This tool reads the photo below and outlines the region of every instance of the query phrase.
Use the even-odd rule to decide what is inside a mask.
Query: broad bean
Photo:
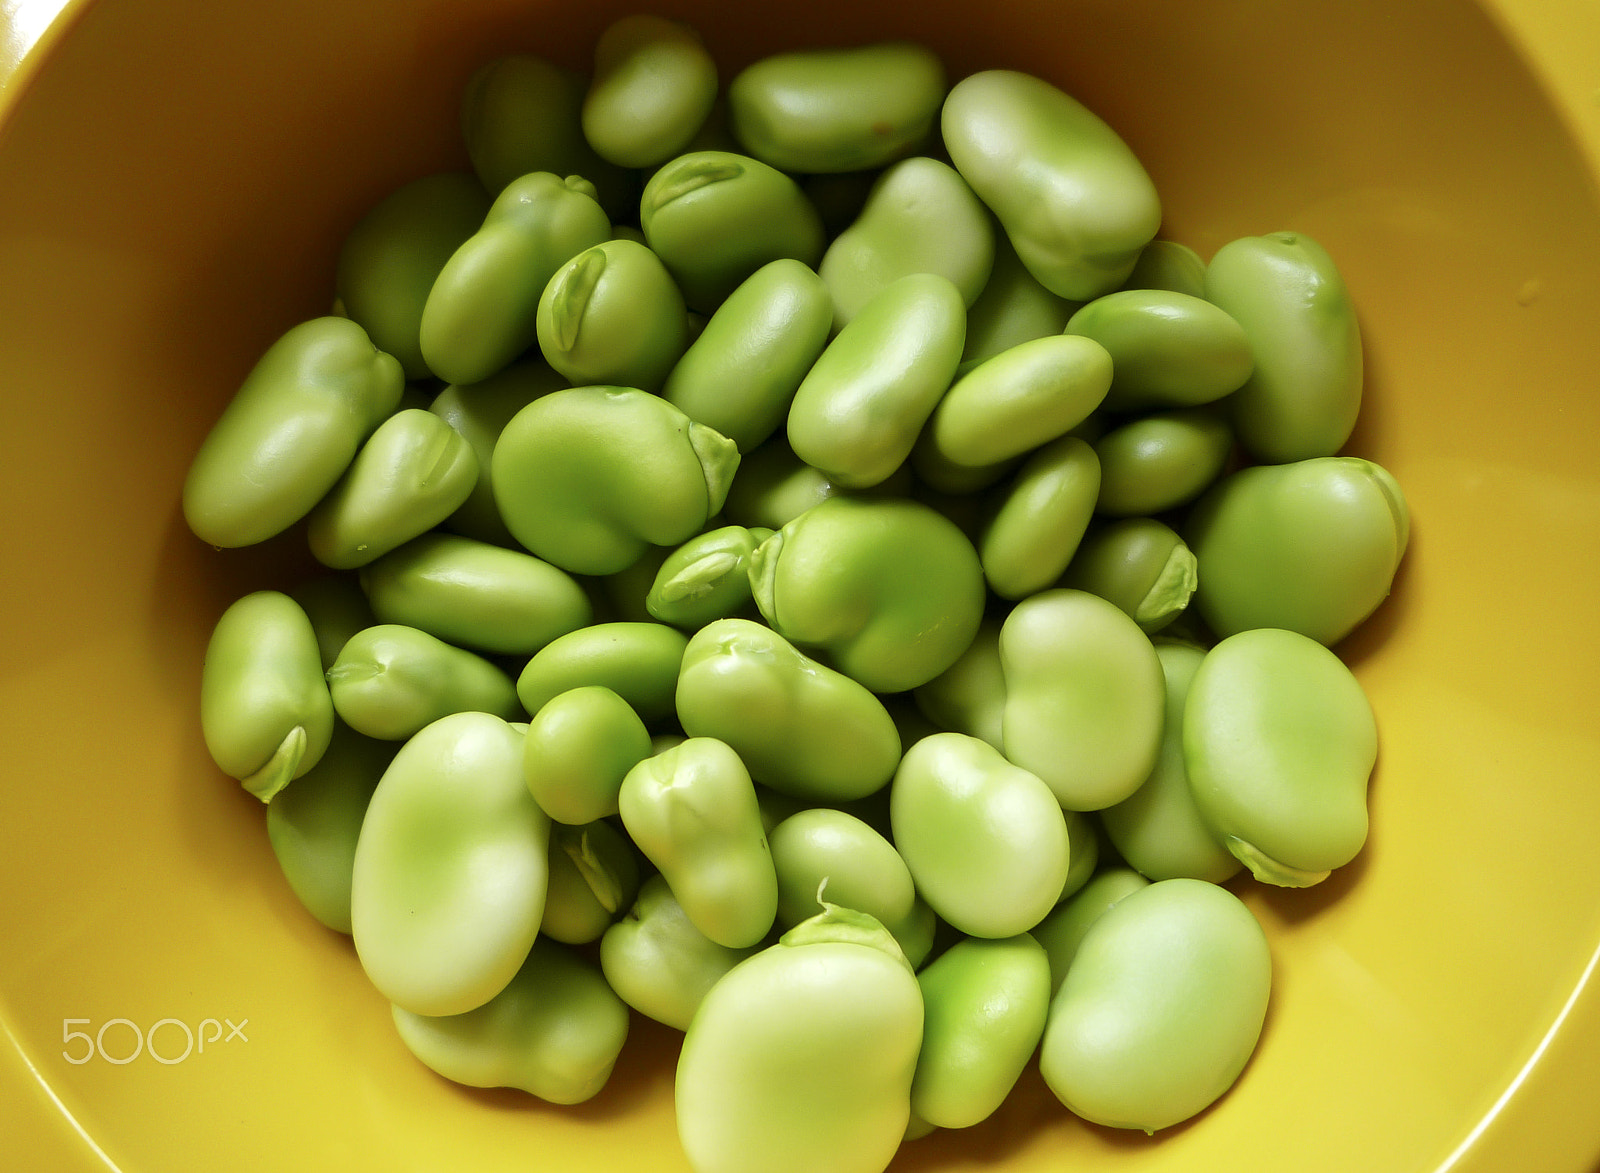
[[[893,164],[876,180],[858,217],[834,239],[822,256],[818,270],[832,298],[834,330],[840,330],[889,285],[910,274],[938,274],[955,285],[964,310],[976,301],[990,278],[995,252],[995,233],[988,211],[953,167],[936,159],[918,155]]]
[[[607,239],[611,223],[586,181],[535,171],[513,180],[499,193],[479,227],[444,264],[427,297],[420,321],[420,348],[430,370],[450,383],[473,384],[493,375],[535,344],[541,298],[549,281],[574,257]]]
[[[917,149],[929,136],[945,94],[945,71],[939,58],[924,46],[907,42],[888,42],[845,48],[809,49],[772,55],[751,64],[734,77],[728,87],[728,109],[733,133],[751,154],[782,170],[805,173],[855,172],[878,168]]]
[[[1214,402],[1238,389],[1251,375],[1254,360],[1251,345],[1239,323],[1223,310],[1196,295],[1159,290],[1131,289],[1110,293],[1085,304],[1069,320],[1066,331],[1095,339],[1111,354],[1114,374],[1106,399],[1106,408],[1119,411],[1161,407],[1188,407]]]
[[[891,782],[890,801],[894,841],[921,894],[939,917],[961,932],[973,937],[1004,938],[1029,930],[1047,915],[1063,891],[1069,869],[1069,837],[1064,814],[1049,786],[1036,775],[1009,762],[995,748],[975,738],[952,732],[925,737],[907,750]]]
[[[513,682],[501,668],[484,658],[417,629],[397,624],[379,624],[352,635],[327,673],[327,687],[339,716],[356,731],[381,740],[404,740],[445,715],[468,711],[488,712],[508,721],[523,717]]]
[[[337,569],[360,568],[439,524],[465,502],[480,475],[477,458],[468,442],[442,418],[422,408],[407,408],[390,417],[371,434],[339,482],[308,514],[306,533],[311,553],[324,565]]]
[[[656,252],[630,239],[602,239],[599,243],[576,254],[554,273],[538,298],[536,325],[538,346],[550,366],[576,384],[601,384],[657,391],[691,342],[684,297]]]
[[[984,603],[983,573],[973,546],[953,523],[925,505],[909,500],[834,497],[811,508],[761,544],[751,557],[750,570],[755,599],[763,617],[777,632],[799,644],[825,648],[838,668],[873,691],[894,692],[917,688],[950,667],[970,643],[981,621]]]
[[[453,644],[489,654],[530,655],[558,637],[587,625],[592,617],[592,604],[580,585],[567,573],[529,554],[469,538],[438,532],[421,535],[367,565],[360,571],[360,583],[379,622],[412,626]]]
[[[472,75],[463,90],[461,116],[463,138],[472,166],[488,192],[496,196],[515,179],[533,172],[548,172],[560,176],[582,176],[595,186],[600,203],[611,217],[631,214],[639,189],[630,172],[598,157],[582,131],[582,106],[588,83],[582,75],[558,66],[541,57],[526,53],[503,56],[487,62]]]
[[[1046,950],[1051,973],[1051,997],[1055,996],[1089,928],[1107,910],[1129,893],[1149,885],[1150,881],[1131,867],[1113,865],[1101,869],[1087,879],[1085,883],[1050,912],[1030,933]]]
[[[688,641],[677,682],[676,703],[681,726],[692,736],[715,737],[731,745],[761,784],[796,797],[823,802],[850,801],[876,792],[891,779],[902,748],[894,721],[879,699],[860,683],[805,656],[779,634],[754,621],[732,618],[707,624]]]
[[[586,140],[603,159],[626,168],[650,168],[685,149],[707,118],[717,94],[717,66],[696,32],[682,23],[653,15],[635,14],[615,20],[599,36],[595,45],[593,74],[582,105],[581,122]]]
[[[536,714],[557,695],[587,685],[602,685],[614,692],[632,708],[647,725],[656,724],[673,712],[680,668],[688,641],[686,636],[669,625],[651,622],[620,621],[590,625],[555,639],[527,662],[516,682],[517,693],[526,711]]]
[[[738,450],[725,437],[695,422],[660,397],[633,388],[586,386],[550,393],[527,405],[507,424],[495,448],[490,474],[501,513],[513,535],[528,551],[570,573],[604,575],[623,570],[639,558],[649,544],[675,546],[696,533],[720,510],[739,460]]]
[[[1022,263],[1006,234],[1002,231],[994,233],[994,259],[989,279],[969,309],[963,363],[981,362],[1023,342],[1063,333],[1080,303],[1064,299],[1044,288]]]
[[[427,407],[445,420],[468,441],[479,463],[479,476],[468,498],[442,525],[463,536],[510,547],[517,543],[505,524],[495,500],[491,473],[493,449],[506,424],[527,404],[547,393],[569,387],[569,383],[539,358],[516,361],[481,382],[467,386],[447,385]]]
[[[364,441],[399,404],[405,378],[399,360],[375,348],[363,328],[347,318],[323,317],[296,325],[278,338],[257,361],[203,441],[186,475],[181,504],[188,527],[202,540],[220,548],[254,545],[280,533],[308,514],[344,474]]]
[[[1176,619],[1188,605],[1198,585],[1197,557],[1171,527],[1153,517],[1122,518],[1090,529],[1078,545],[1059,585],[1087,591],[1116,604],[1148,634],[1160,631]]]
[[[309,619],[298,603],[282,592],[264,590],[250,593],[232,603],[220,617],[210,637],[201,674],[200,711],[202,733],[208,751],[220,769],[265,803],[316,764],[328,747],[334,725],[334,710],[322,673],[318,643]]]
[[[1363,350],[1359,327],[1344,279],[1322,246],[1303,233],[1284,232],[1232,241],[1214,254],[1206,273],[1205,298],[1234,318],[1242,328],[1254,357],[1253,374],[1230,398],[1233,427],[1243,447],[1260,461],[1282,463],[1335,455],[1348,440],[1359,412],[1363,386]]]
[[[1012,1090],[1043,1035],[1051,997],[1049,960],[1043,948],[1027,933],[1002,939],[969,938],[958,942],[918,974],[925,1009],[923,1039],[911,1091],[912,1112],[930,1125],[947,1128],[967,1128],[990,1117]]]
[[[639,850],[661,871],[690,921],[712,941],[732,949],[754,946],[770,931],[776,916],[778,896],[777,880],[750,774],[733,749],[717,739],[691,736],[684,742],[638,763],[625,775],[618,797],[622,822]]]
[[[661,395],[692,419],[733,440],[741,453],[749,453],[783,425],[796,391],[828,341],[832,311],[827,290],[820,277],[799,260],[783,258],[764,264],[733,290],[712,315],[705,328],[668,374]]]
[[[1374,463],[1354,457],[1324,457],[1280,465],[1259,465],[1237,471],[1219,482],[1197,502],[1185,525],[1186,536],[1205,573],[1194,598],[1197,610],[1221,637],[1255,627],[1284,627],[1332,646],[1365,620],[1388,596],[1409,539],[1409,509],[1394,476]]]
[[[620,914],[632,905],[640,886],[639,861],[634,849],[624,834],[603,818],[580,827],[555,823],[551,825],[546,902],[540,924],[540,934],[569,945],[585,944],[599,940]]]
[[[1145,633],[1116,604],[1084,591],[1057,587],[1017,603],[1003,623],[999,646],[1007,691],[1001,731],[1005,754],[1014,764],[1043,778],[1066,810],[1098,810],[1128,797],[1151,772],[1159,750],[1164,708],[1164,690],[1159,658]]]
[[[1214,409],[1200,408],[1154,413],[1122,423],[1103,434],[1094,444],[1101,472],[1097,511],[1103,516],[1132,517],[1164,513],[1189,503],[1213,483],[1222,472],[1233,449],[1233,435],[1223,415]]]
[[[1072,1112],[1096,1124],[1154,1132],[1186,1120],[1217,1100],[1233,1085],[1255,1049],[1268,1007],[1272,966],[1266,937],[1251,911],[1227,889],[1199,880],[1171,878],[1131,892],[1105,912],[1088,930],[1052,1004],[1040,1051],[1040,1069],[1048,1086]]]
[[[1313,885],[1359,854],[1368,834],[1367,786],[1377,755],[1377,732],[1372,709],[1358,680],[1336,655],[1314,640],[1287,630],[1262,628],[1231,635],[1209,651],[1192,678],[1183,718],[1183,746],[1194,802],[1207,828],[1263,882],[1292,887]]]
[[[913,690],[913,697],[918,710],[939,730],[962,733],[979,738],[998,750],[1002,748],[1002,720],[1005,698],[1005,684],[999,652],[1000,618],[985,617],[967,648],[951,666],[936,677]]]
[[[758,1168],[773,1173],[881,1173],[895,1153],[909,1122],[909,1097],[923,1030],[923,1001],[913,973],[890,935],[868,916],[848,910],[831,909],[786,932],[780,941],[735,966],[708,991],[685,1035],[676,1073],[675,1098],[679,1137],[695,1173],[745,1173]]]
[[[942,137],[953,164],[1000,221],[1023,263],[1042,285],[1063,298],[1085,301],[1116,289],[1132,271],[1141,250],[1152,240],[1161,221],[1161,204],[1148,174],[1124,141],[1106,123],[1074,99],[1044,80],[1012,70],[988,70],[967,76],[950,89],[941,113]]]
[[[903,465],[881,483],[864,490],[850,490],[796,456],[784,437],[778,436],[763,444],[740,463],[739,472],[728,492],[725,509],[728,519],[742,525],[777,530],[814,505],[836,495],[907,496],[912,488],[911,467]]]
[[[738,963],[756,952],[755,947],[732,949],[710,940],[685,914],[664,877],[658,874],[646,879],[630,912],[607,929],[600,941],[600,963],[608,983],[627,1004],[644,1015],[680,1031],[686,1031],[707,992]]]
[[[683,292],[684,300],[695,310],[711,314],[743,282],[769,262],[788,259],[813,268],[823,255],[824,235],[818,214],[793,178],[757,159],[730,152],[703,151],[679,156],[662,166],[646,184],[640,205],[640,220],[646,239]]]
[[[393,1017],[403,1043],[428,1067],[451,1081],[471,1087],[512,1087],[556,1104],[577,1104],[593,1098],[608,1081],[625,1042],[630,1024],[626,1008],[593,965],[562,944],[542,939],[534,942],[523,965],[502,991],[484,1005],[464,1013],[433,1017],[394,1006]]]
[[[887,284],[865,303],[823,351],[795,392],[787,418],[787,437],[795,454],[835,484],[858,489],[880,484],[904,464],[930,414],[948,390],[960,357],[965,315],[960,293],[947,277],[930,273],[912,273]]]
[[[988,587],[1003,599],[1018,600],[1053,585],[1067,569],[1089,527],[1102,484],[1102,467],[1096,449],[1070,433],[1033,451],[987,513],[977,545]]]
[[[1054,335],[1019,344],[973,367],[951,386],[931,415],[924,439],[947,461],[969,467],[990,465],[1021,455],[1077,428],[1103,401],[1112,378],[1111,356],[1095,340],[1075,335]]]
[[[748,566],[753,550],[774,531],[727,526],[701,533],[670,553],[660,566],[646,598],[646,608],[656,620],[695,630],[717,619],[732,617],[754,608]]]
[[[1151,880],[1185,877],[1221,883],[1231,878],[1243,866],[1205,826],[1193,797],[1185,761],[1183,741],[1184,712],[1191,682],[1206,654],[1202,649],[1183,643],[1160,642],[1155,646],[1162,665],[1166,694],[1165,717],[1159,758],[1150,775],[1130,797],[1100,812],[1100,823],[1122,858]]]
[[[822,912],[822,901],[869,914],[892,933],[912,917],[917,894],[911,874],[893,844],[866,823],[845,811],[829,808],[812,808],[796,812],[780,822],[767,836],[779,885],[777,924],[785,930]]]
[[[492,200],[474,175],[463,172],[445,172],[408,182],[389,194],[363,216],[345,237],[336,262],[335,289],[348,317],[363,327],[376,347],[398,359],[408,379],[422,379],[434,374],[422,354],[420,327],[424,306],[441,270],[460,246],[480,228]]]
[[[274,798],[267,806],[266,820],[269,843],[291,890],[309,912],[326,927],[347,935],[351,933],[351,888],[355,850],[362,822],[373,791],[398,748],[396,744],[365,737],[337,722],[327,750],[313,768]]]
[[[352,937],[362,966],[378,991],[402,1009],[430,1017],[460,1014],[486,1004],[514,978],[528,956],[541,921],[547,887],[549,822],[522,783],[522,734],[495,715],[463,711],[430,724],[401,746],[373,793],[356,845],[351,892]]]
[[[642,719],[618,693],[600,683],[575,687],[551,698],[533,713],[524,740],[524,775],[528,788],[542,809],[558,824],[585,825],[618,813],[618,795],[626,773],[653,752],[648,731]]]

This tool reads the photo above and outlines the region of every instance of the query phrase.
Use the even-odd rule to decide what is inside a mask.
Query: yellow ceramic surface
[[[1369,849],[1311,892],[1245,891],[1270,932],[1278,980],[1262,1046],[1232,1094],[1198,1119],[1154,1140],[1082,1125],[1057,1105],[1034,1073],[991,1122],[907,1146],[894,1169],[1164,1173],[1267,1169],[1312,1173],[1581,1173],[1600,1157],[1600,744],[1594,592],[1600,553],[1600,5],[1582,0],[835,0],[769,10],[729,0],[670,0],[660,8],[697,23],[727,69],[779,45],[913,35],[937,46],[954,72],[1009,65],[1059,82],[1122,130],[1165,194],[1168,234],[1208,253],[1231,237],[1291,227],[1313,234],[1336,256],[1358,302],[1370,352],[1369,400],[1353,448],[1393,469],[1413,503],[1415,540],[1390,604],[1344,648],[1373,697],[1383,736]],[[192,539],[179,516],[179,485],[194,447],[255,356],[279,331],[327,306],[336,243],[363,209],[398,182],[457,159],[456,94],[487,56],[521,46],[581,67],[598,30],[634,3],[539,0],[92,0],[0,3],[0,338],[5,454],[0,463],[0,1168],[46,1170],[685,1170],[670,1118],[672,1034],[638,1024],[610,1089],[576,1110],[449,1086],[408,1057],[348,946],[300,910],[274,867],[260,805],[209,763],[196,721],[200,653],[221,607],[247,587],[288,580],[285,548],[219,554]],[[156,1047],[124,1063],[139,1030]]]

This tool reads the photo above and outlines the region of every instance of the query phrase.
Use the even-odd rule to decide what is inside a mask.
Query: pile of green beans
[[[1159,235],[1162,207],[1144,167],[1108,124],[1046,80],[995,68],[951,82],[939,57],[912,42],[779,53],[724,79],[696,33],[675,21],[635,15],[604,31],[587,77],[528,54],[488,62],[466,86],[461,117],[472,171],[425,175],[387,195],[350,230],[338,259],[334,313],[291,327],[260,357],[193,459],[182,502],[192,532],[217,548],[245,547],[297,529],[327,575],[238,599],[217,622],[202,671],[202,733],[219,768],[264,802],[270,844],[296,897],[352,944],[409,1049],[446,1078],[572,1104],[601,1091],[638,1013],[685,1032],[675,1087],[680,1138],[696,1173],[882,1170],[905,1139],[986,1120],[1032,1060],[1066,1108],[1095,1124],[1154,1132],[1189,1118],[1222,1096],[1245,1068],[1264,1025],[1273,965],[1265,933],[1238,893],[1251,884],[1311,886],[1363,849],[1377,726],[1361,686],[1332,648],[1387,597],[1408,538],[1407,505],[1387,470],[1345,452],[1363,395],[1361,336],[1341,274],[1316,241],[1287,230],[1229,242],[1209,259]]]

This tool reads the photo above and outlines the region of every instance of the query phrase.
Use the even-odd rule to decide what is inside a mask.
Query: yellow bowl
[[[1271,938],[1278,976],[1264,1040],[1238,1086],[1211,1112],[1154,1140],[1073,1121],[1032,1074],[991,1122],[907,1146],[897,1170],[1467,1173],[1589,1170],[1600,1153],[1600,881],[1596,642],[1588,598],[1600,567],[1600,93],[1600,9],[1590,0],[933,0],[916,5],[824,0],[774,16],[725,0],[671,0],[661,7],[700,26],[726,68],[801,39],[925,38],[957,73],[999,65],[1035,71],[1066,87],[1118,127],[1150,167],[1169,209],[1165,233],[1208,253],[1231,237],[1291,227],[1314,235],[1337,257],[1358,302],[1371,358],[1367,410],[1352,448],[1392,468],[1414,506],[1414,544],[1388,607],[1346,646],[1382,722],[1371,843],[1359,860],[1311,892],[1247,891]],[[399,181],[460,159],[455,103],[466,74],[491,55],[523,47],[581,67],[597,30],[633,4],[536,0],[100,0],[75,4],[5,0],[0,35],[0,392],[5,406],[0,655],[0,1148],[6,1168],[48,1170],[687,1169],[672,1132],[670,1031],[638,1023],[611,1088],[578,1109],[451,1087],[409,1058],[347,944],[301,911],[274,867],[259,804],[211,766],[197,730],[198,665],[211,622],[243,589],[282,580],[282,549],[219,554],[190,537],[178,512],[179,486],[194,447],[257,353],[289,324],[325,310],[336,244],[358,214]]]

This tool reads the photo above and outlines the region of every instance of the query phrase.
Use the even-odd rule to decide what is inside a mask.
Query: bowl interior
[[[276,870],[259,805],[210,764],[197,725],[198,663],[215,616],[245,589],[292,583],[307,561],[293,540],[226,554],[202,546],[184,528],[177,497],[190,454],[257,354],[290,324],[326,310],[337,242],[362,211],[403,180],[463,162],[455,121],[461,83],[484,59],[522,49],[582,68],[597,32],[631,5],[517,0],[98,1],[77,6],[0,127],[0,392],[10,425],[4,484],[0,730],[9,788],[0,831],[0,1128],[29,1167],[151,1169],[229,1167],[507,1170],[568,1164],[685,1171],[670,1113],[674,1034],[638,1018],[611,1087],[577,1109],[447,1085],[408,1056],[348,944],[303,913]],[[1586,1169],[1600,1151],[1600,1127],[1582,1101],[1599,1074],[1600,1014],[1585,987],[1600,936],[1600,738],[1593,727],[1594,636],[1570,597],[1593,581],[1599,549],[1600,208],[1593,177],[1536,74],[1496,16],[1468,0],[1166,0],[1006,0],[898,5],[816,0],[797,16],[712,0],[670,0],[658,8],[698,26],[727,72],[776,47],[911,36],[938,48],[954,76],[997,65],[1040,73],[1100,112],[1141,155],[1165,198],[1165,234],[1208,254],[1233,237],[1290,228],[1315,236],[1339,262],[1361,313],[1369,363],[1367,403],[1351,449],[1392,469],[1413,507],[1413,545],[1387,607],[1342,648],[1372,696],[1383,736],[1368,850],[1322,886],[1302,893],[1240,887],[1270,932],[1276,969],[1273,1004],[1260,1048],[1235,1090],[1195,1121],[1152,1139],[1073,1121],[1031,1070],[1000,1114],[980,1126],[907,1145],[895,1169],[1217,1171],[1269,1162],[1301,1173],[1515,1168]],[[207,1045],[178,1061],[72,1062],[90,1032],[116,1057],[165,1020],[159,1046],[170,1059],[193,1031]],[[1572,2],[1573,28],[1600,52],[1600,18]]]

